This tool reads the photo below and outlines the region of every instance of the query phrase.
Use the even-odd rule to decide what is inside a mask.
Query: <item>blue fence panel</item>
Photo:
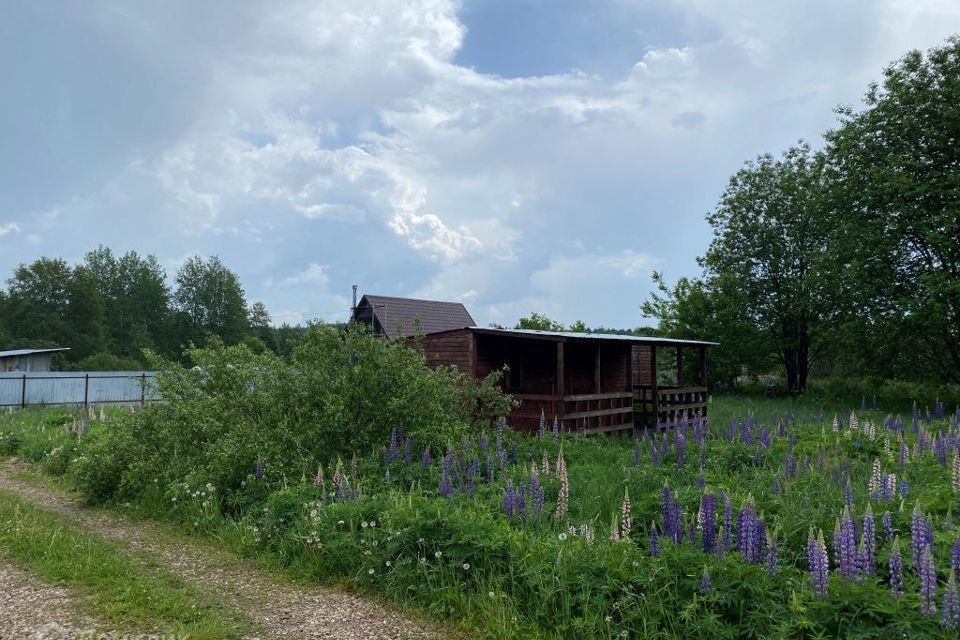
[[[83,404],[137,403],[159,399],[159,392],[156,385],[155,372],[140,371],[136,372],[56,372],[0,373],[0,406]]]

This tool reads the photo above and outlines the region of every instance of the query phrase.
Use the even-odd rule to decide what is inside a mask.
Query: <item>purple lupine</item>
[[[888,563],[889,569],[889,577],[891,593],[895,598],[904,595],[903,582],[903,561],[900,549],[899,539],[895,538],[893,543]]]
[[[655,522],[651,522],[650,533],[650,555],[654,557],[659,557],[660,553],[659,534]]]
[[[936,601],[937,579],[931,547],[928,545],[923,548],[921,556],[919,569],[920,583],[920,608],[923,615],[931,616],[936,614]]]
[[[398,459],[399,455],[397,433],[397,429],[392,429],[390,437],[388,453],[387,458],[387,462],[391,462]]]
[[[552,428],[552,436],[555,441],[559,438],[560,430],[560,426],[557,415],[555,417]]]
[[[721,541],[721,551],[725,551],[732,548],[732,503],[728,494],[724,496],[724,508]]]
[[[955,574],[950,573],[943,596],[941,608],[941,625],[944,629],[951,630],[956,630],[960,622],[960,598],[958,594]]]
[[[853,505],[853,496],[852,489],[850,485],[849,478],[843,487],[844,501],[847,508],[851,509]]]
[[[486,460],[486,480],[487,484],[493,484],[495,479],[495,473],[494,458],[492,454],[488,454]]]
[[[683,467],[685,463],[686,451],[686,437],[681,433],[677,431],[675,439],[675,445],[677,457],[676,460],[678,467]]]
[[[421,467],[424,469],[428,469],[431,464],[431,455],[429,447],[428,447],[423,450],[421,458]]]
[[[702,547],[704,552],[709,553],[714,551],[716,542],[716,496],[711,493],[707,493],[701,499],[699,518],[699,523],[702,534]]]
[[[888,511],[883,514],[881,521],[884,532],[884,535],[887,542],[892,541],[894,537],[894,533],[892,521],[892,514]]]
[[[935,402],[934,407],[934,417],[938,420],[944,420],[946,416],[945,410],[944,406],[938,398]]]
[[[905,480],[900,480],[898,484],[897,490],[897,494],[903,497],[907,497],[909,493],[909,483]]]
[[[508,480],[505,487],[502,502],[503,509],[507,517],[512,519],[514,517],[516,510],[516,496],[512,481]]]
[[[683,538],[682,521],[682,514],[679,499],[676,499],[672,501],[670,512],[671,518],[671,530],[674,542],[678,544],[682,542]]]
[[[403,441],[403,460],[404,464],[409,464],[411,461],[411,456],[412,442],[410,438],[406,437]]]
[[[865,576],[871,576],[875,574],[876,533],[876,525],[874,515],[871,506],[868,504],[863,520],[861,538],[861,545],[862,549],[858,551],[858,562],[860,573]]]
[[[662,490],[661,499],[661,511],[663,522],[663,531],[666,536],[672,537],[671,525],[672,523],[671,513],[672,501],[671,493],[668,485],[665,484]]]
[[[746,502],[741,508],[738,515],[738,520],[737,541],[738,549],[744,561],[750,563],[756,563],[759,559],[759,550],[756,543],[757,516],[755,507],[753,503],[752,498],[748,497]]]
[[[545,437],[546,431],[546,419],[544,410],[542,407],[538,427],[538,435],[541,439]]]
[[[705,488],[706,482],[704,471],[701,466],[696,482],[698,490],[702,491]]]
[[[759,441],[762,447],[766,449],[770,448],[771,440],[770,434],[768,429],[765,425],[761,426],[759,434]]]
[[[781,492],[781,486],[779,478],[779,475],[774,475],[772,479],[771,491],[775,496]]]
[[[712,584],[711,580],[710,575],[706,566],[704,566],[699,586],[699,591],[703,594],[709,594],[712,590]]]
[[[687,530],[687,540],[692,546],[696,546],[697,530],[697,524],[695,519],[689,522]]]
[[[922,552],[927,543],[926,538],[926,520],[918,502],[917,501],[911,517],[911,560],[912,566],[917,570],[919,566]]]
[[[855,526],[853,517],[849,508],[846,508],[841,515],[839,531],[839,542],[837,551],[839,556],[838,564],[841,576],[847,580],[855,580],[857,571],[857,554],[855,536]]]
[[[777,541],[774,535],[767,533],[767,550],[765,564],[765,570],[769,575],[773,575],[776,573],[778,562],[778,548]]]
[[[265,476],[265,469],[262,461],[258,458],[256,462],[254,471],[254,475],[257,480],[263,480]]]
[[[825,596],[828,591],[828,581],[829,571],[827,551],[824,541],[822,529],[815,538],[812,527],[808,535],[807,548],[808,564],[815,593],[820,596]]]
[[[950,564],[952,572],[960,578],[960,536],[958,536],[952,545],[951,549]]]
[[[454,466],[455,462],[452,450],[448,450],[442,461],[441,468],[441,478],[439,490],[440,495],[447,497],[453,496],[454,490],[453,482],[454,470]]]
[[[533,517],[539,516],[542,512],[545,501],[545,493],[543,488],[540,483],[538,474],[531,474],[529,482],[529,489],[531,504],[530,514]]]
[[[480,468],[479,459],[475,456],[474,456],[468,469],[465,484],[465,490],[467,494],[471,495],[474,493],[476,486],[476,479],[480,473]]]
[[[659,466],[661,462],[659,449],[655,440],[651,444],[650,454],[651,460],[651,464],[654,466]]]

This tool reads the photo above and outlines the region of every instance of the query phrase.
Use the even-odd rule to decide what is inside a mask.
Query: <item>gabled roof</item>
[[[370,307],[375,320],[374,327],[391,337],[410,337],[418,333],[429,334],[454,329],[462,329],[476,324],[462,303],[372,295],[363,295],[358,305],[358,309]]]
[[[45,349],[18,349],[14,350],[0,351],[0,358],[13,357],[44,353],[59,352],[69,350],[69,348],[49,348]]]

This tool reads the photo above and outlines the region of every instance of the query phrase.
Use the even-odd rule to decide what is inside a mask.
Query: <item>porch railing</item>
[[[658,387],[656,391],[656,402],[654,402],[654,389],[650,384],[636,387],[636,396],[635,400],[641,423],[648,426],[654,424],[658,421],[662,424],[673,423],[679,420],[685,412],[689,417],[698,414],[706,416],[708,396],[707,388],[703,386],[683,387]]]
[[[521,405],[511,415],[511,422],[514,427],[528,432],[537,430],[542,407],[547,419],[547,429],[551,428],[555,416],[557,416],[564,430],[589,433],[628,430],[634,427],[634,393],[627,391],[621,392],[564,395],[561,400],[552,395],[534,394],[513,394],[515,398],[521,401]]]

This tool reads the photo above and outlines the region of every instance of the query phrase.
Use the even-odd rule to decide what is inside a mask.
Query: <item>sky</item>
[[[463,301],[479,324],[510,324],[534,310],[565,322],[624,328],[653,323],[639,312],[656,269],[672,280],[698,274],[697,261],[713,235],[705,220],[732,174],[750,157],[780,151],[803,138],[815,144],[836,121],[835,106],[858,105],[869,82],[881,79],[883,67],[912,49],[928,49],[960,30],[960,3],[953,0],[672,0],[385,0],[256,2],[229,0],[144,2],[0,1],[0,275],[44,255],[76,262],[97,245],[158,256],[170,276],[191,255],[219,256],[240,275],[248,300],[265,302],[276,323],[346,319],[352,283],[365,293]]]

